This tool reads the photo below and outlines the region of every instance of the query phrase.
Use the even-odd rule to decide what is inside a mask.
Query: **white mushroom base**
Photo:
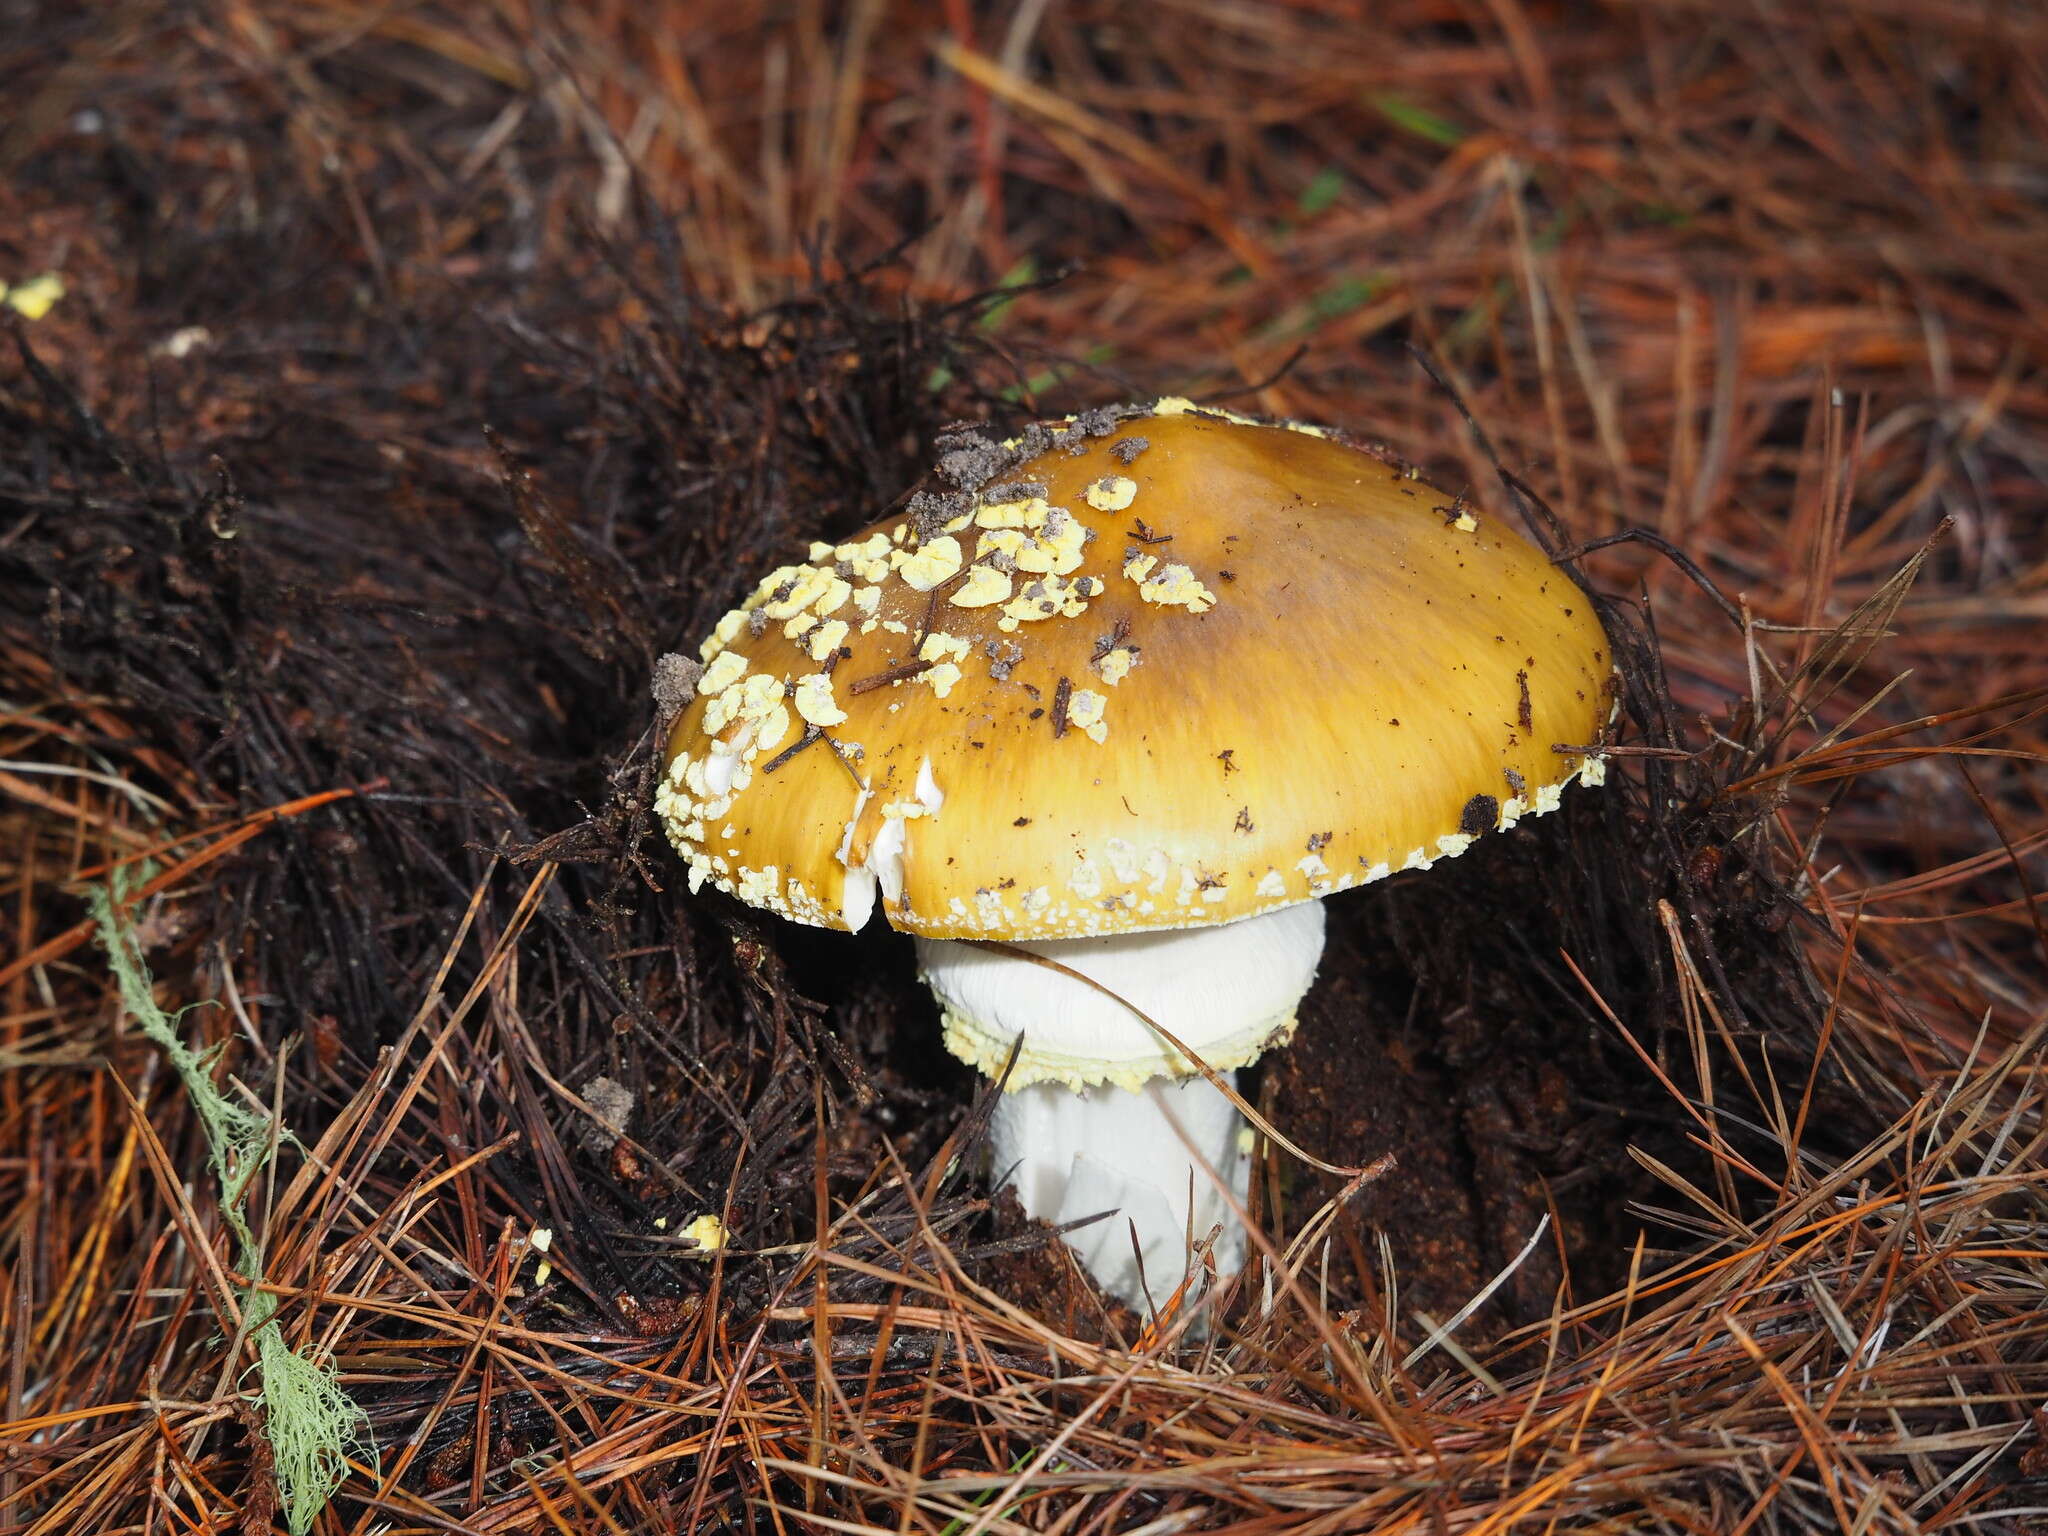
[[[1219,1184],[1242,1206],[1248,1189],[1249,1150],[1240,1145],[1243,1120],[1233,1103],[1204,1078],[1154,1079],[1138,1092],[1106,1084],[1077,1092],[1057,1083],[1041,1083],[1002,1095],[991,1125],[992,1167],[999,1178],[1006,1175],[1026,1213],[1058,1226],[1107,1212],[1108,1216],[1064,1236],[1089,1272],[1107,1291],[1140,1310],[1164,1307],[1187,1276],[1199,1270],[1192,1251],[1220,1224],[1222,1229],[1210,1251],[1218,1274],[1227,1277],[1243,1266],[1246,1234]]]
[[[1001,1075],[1015,1052],[992,1131],[995,1173],[1010,1179],[1027,1214],[1058,1224],[1111,1209],[1117,1214],[1068,1236],[1093,1276],[1111,1292],[1138,1309],[1165,1305],[1187,1272],[1190,1238],[1199,1243],[1219,1221],[1225,1228],[1213,1251],[1219,1275],[1240,1268],[1246,1239],[1219,1182],[1242,1204],[1249,1162],[1237,1143],[1242,1117],[1184,1054],[1137,1015],[1146,1014],[1203,1063],[1225,1076],[1292,1034],[1297,1009],[1314,978],[1325,934],[1321,903],[1308,901],[1235,923],[1096,938],[999,945],[918,939],[920,971],[942,1006],[947,1048],[991,1077]],[[1145,1279],[1140,1285],[1132,1240],[1134,1226]]]

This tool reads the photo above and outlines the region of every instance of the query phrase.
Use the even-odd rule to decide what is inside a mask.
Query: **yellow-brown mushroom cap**
[[[1598,782],[1600,761],[1554,747],[1592,743],[1608,716],[1609,645],[1585,595],[1523,538],[1379,456],[1306,426],[1264,424],[1167,400],[1147,412],[1053,428],[1050,447],[934,517],[899,516],[770,575],[705,641],[699,694],[674,720],[657,808],[692,876],[801,923],[846,928],[848,870],[900,867],[900,893],[883,908],[892,927],[933,937],[1051,939],[1224,923],[1460,854],[1477,835],[1553,808],[1571,778]]]

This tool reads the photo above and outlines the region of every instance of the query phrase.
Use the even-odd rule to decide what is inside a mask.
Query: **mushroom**
[[[921,974],[939,1002],[947,1047],[1006,1087],[992,1124],[993,1157],[1028,1213],[1061,1223],[1116,1210],[1067,1237],[1104,1287],[1131,1305],[1164,1304],[1203,1240],[1219,1273],[1241,1264],[1247,1161],[1239,1112],[1216,1084],[1290,1036],[1323,947],[1323,897],[1459,855],[1480,835],[1555,808],[1568,782],[1600,783],[1602,762],[1585,751],[1608,717],[1611,658],[1600,624],[1577,586],[1516,533],[1424,482],[1394,457],[1321,428],[1163,401],[1034,426],[1003,444],[961,430],[941,440],[934,481],[898,515],[770,574],[703,644],[695,696],[674,719],[657,809],[697,888],[706,883],[800,923],[859,931],[873,915],[916,937]]]

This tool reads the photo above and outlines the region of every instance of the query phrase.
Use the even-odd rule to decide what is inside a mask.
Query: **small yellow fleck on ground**
[[[730,1233],[716,1214],[705,1214],[694,1219],[679,1235],[685,1240],[695,1242],[700,1249],[706,1252],[718,1252],[729,1244]]]
[[[65,286],[60,275],[50,272],[33,277],[11,287],[0,282],[0,301],[31,322],[43,319],[65,295]]]

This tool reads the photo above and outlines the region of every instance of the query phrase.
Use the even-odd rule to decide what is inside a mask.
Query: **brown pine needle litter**
[[[1281,1533],[2048,1532],[2048,14],[2023,3],[1570,7],[1547,0],[1231,3],[402,5],[316,0],[79,7],[0,5],[0,1268],[0,1536],[210,1532]],[[1347,896],[1298,1040],[1246,1085],[1257,1112],[1316,1161],[1262,1148],[1253,1267],[1140,1319],[1102,1302],[1053,1235],[987,1194],[976,1079],[944,1058],[903,943],[795,930],[686,893],[649,820],[655,657],[695,639],[766,568],[858,526],[911,488],[935,429],[1168,391],[1383,436],[1486,514],[1515,518],[1597,592],[1627,674],[1607,788],[1437,871]],[[311,1451],[258,1364],[290,1358],[347,1395]],[[210,1171],[209,1114],[263,1135]],[[92,894],[109,890],[121,970],[93,943]]]

